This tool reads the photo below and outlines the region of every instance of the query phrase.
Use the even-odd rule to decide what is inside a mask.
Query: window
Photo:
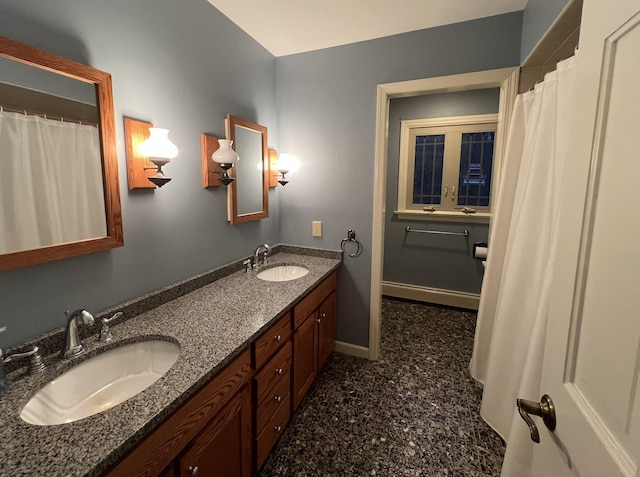
[[[397,215],[425,215],[462,216],[473,215],[487,217],[490,211],[493,162],[495,135],[497,127],[497,114],[420,120],[402,121],[401,132],[399,181]]]

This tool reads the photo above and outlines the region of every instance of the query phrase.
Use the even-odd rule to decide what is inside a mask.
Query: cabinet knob
[[[274,398],[277,403],[280,403],[282,401],[282,397],[280,396],[275,396],[275,398]]]
[[[276,342],[280,342],[282,338],[281,335],[276,335],[274,338],[274,339]]]
[[[326,318],[326,313],[321,313],[320,316],[320,318]]]
[[[190,472],[190,476],[193,477],[197,477],[199,472],[199,470],[197,466],[190,466],[188,470]]]
[[[315,322],[316,321],[318,323],[322,322],[321,321],[321,318],[316,318]]]
[[[283,368],[277,368],[276,370],[276,374],[281,375],[282,375],[284,371]]]
[[[280,426],[275,426],[274,429],[277,433],[280,433],[282,429],[282,427]]]

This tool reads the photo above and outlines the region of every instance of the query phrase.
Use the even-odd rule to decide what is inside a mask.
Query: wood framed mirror
[[[267,128],[258,124],[229,114],[226,121],[227,138],[233,141],[232,146],[238,155],[239,160],[231,170],[231,175],[236,179],[228,187],[228,209],[229,221],[233,224],[243,223],[263,219],[269,216],[268,192],[269,184],[269,170]]]
[[[119,247],[124,244],[117,164],[114,109],[110,74],[5,37],[0,36],[0,175],[0,271],[14,269]],[[55,136],[55,141],[44,142],[43,136]],[[33,147],[34,139],[40,146],[38,151]],[[56,152],[64,146],[64,153]]]

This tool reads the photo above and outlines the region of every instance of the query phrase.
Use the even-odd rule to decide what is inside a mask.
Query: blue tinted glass
[[[478,133],[462,133],[462,141],[458,189],[458,206],[489,206],[492,164],[495,132],[480,132]]]
[[[424,205],[441,203],[441,189],[443,165],[444,141],[444,135],[423,135],[421,136],[416,136],[413,185],[413,204],[417,204]]]

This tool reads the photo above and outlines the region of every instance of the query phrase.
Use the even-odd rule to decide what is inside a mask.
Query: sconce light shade
[[[239,161],[239,157],[235,151],[231,148],[233,141],[225,139],[220,139],[218,140],[220,147],[212,154],[212,159],[216,162],[220,164],[234,164]]]
[[[219,164],[222,170],[220,182],[226,186],[235,180],[233,177],[229,176],[228,171],[232,166],[240,160],[238,155],[231,147],[233,140],[219,139],[218,141],[220,147],[213,153],[212,157],[213,161]]]
[[[297,170],[299,166],[299,161],[297,157],[289,154],[280,154],[278,159],[276,162],[275,167],[281,176],[281,177],[278,181],[281,185],[285,186],[289,182],[285,177],[287,173]]]
[[[156,166],[157,170],[156,175],[148,178],[152,182],[160,188],[172,179],[165,176],[162,171],[162,166],[166,165],[173,158],[177,156],[178,152],[178,148],[168,138],[169,129],[157,128],[149,127],[150,137],[144,141],[139,146],[139,152],[144,155]]]

